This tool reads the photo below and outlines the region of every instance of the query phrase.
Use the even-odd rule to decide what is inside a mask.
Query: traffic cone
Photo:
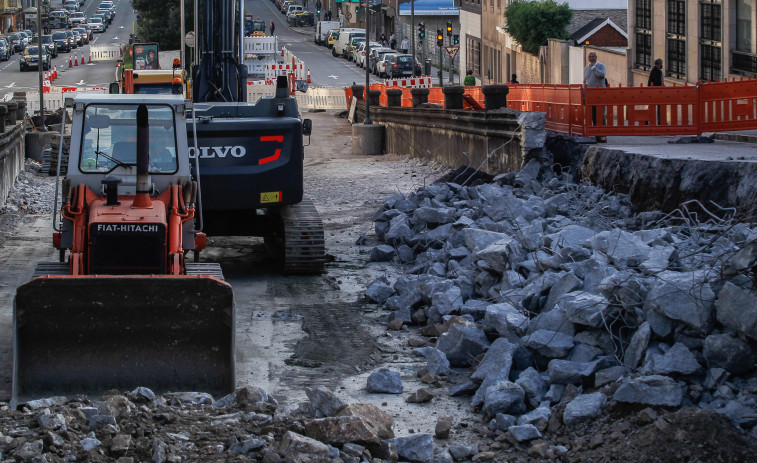
[[[57,65],[54,65],[54,69],[53,76],[54,76],[53,78],[54,80],[58,78],[57,67]]]
[[[311,79],[310,70],[308,67],[307,76],[307,83],[311,83]]]
[[[76,52],[73,60],[74,66],[78,66],[78,52]]]
[[[82,55],[81,60],[81,64],[83,65],[85,64],[85,60],[83,54]]]
[[[69,56],[69,61],[68,66],[70,69],[73,65],[71,56]]]
[[[88,63],[91,63],[92,62],[91,53],[88,55]]]

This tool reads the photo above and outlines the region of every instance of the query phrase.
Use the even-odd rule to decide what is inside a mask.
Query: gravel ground
[[[391,264],[368,263],[368,251],[377,244],[371,218],[385,197],[399,192],[408,193],[446,173],[446,169],[394,155],[369,157],[350,155],[350,128],[345,120],[328,113],[305,114],[315,120],[312,144],[305,150],[306,194],[313,199],[324,220],[330,262],[325,276],[294,280],[269,274],[262,246],[243,247],[238,239],[214,238],[208,258],[225,263],[223,271],[232,273],[232,285],[250,282],[253,288],[264,284],[266,290],[240,294],[259,299],[251,305],[250,320],[267,320],[273,327],[270,336],[289,336],[283,341],[270,340],[263,355],[271,357],[264,367],[250,366],[251,375],[238,375],[241,391],[225,407],[211,406],[209,398],[165,395],[152,398],[147,392],[113,392],[100,399],[79,397],[16,411],[0,405],[0,453],[4,461],[235,461],[325,461],[329,458],[312,442],[301,453],[293,452],[286,432],[307,433],[306,428],[317,416],[306,397],[305,386],[326,385],[345,403],[369,404],[394,419],[394,436],[433,435],[439,416],[452,416],[450,438],[434,439],[437,452],[462,444],[472,450],[460,460],[516,462],[542,461],[609,462],[736,462],[757,461],[754,441],[719,413],[693,409],[681,410],[613,405],[597,420],[570,428],[563,425],[557,412],[543,428],[543,438],[523,444],[514,443],[505,432],[492,430],[466,398],[449,397],[448,388],[467,379],[465,370],[447,377],[419,377],[417,371],[426,364],[412,354],[413,348],[432,344],[433,340],[421,335],[416,328],[386,329],[387,312],[365,300],[363,293],[367,285],[380,275],[393,280],[402,270]],[[0,247],[16,243],[7,237],[24,234],[31,217],[49,217],[54,181],[31,173],[28,165],[1,214]],[[383,366],[400,372],[404,391],[400,394],[375,394],[366,391],[367,376]],[[429,403],[407,403],[406,397],[423,387],[435,396]],[[347,462],[359,462],[367,457],[343,448],[339,458]],[[237,330],[241,350],[247,345],[242,338],[259,325],[251,324]],[[49,231],[37,239],[36,246],[49,246]],[[264,269],[248,269],[250,260]],[[565,400],[579,392],[568,390]],[[240,352],[242,357],[253,356],[253,352]]]

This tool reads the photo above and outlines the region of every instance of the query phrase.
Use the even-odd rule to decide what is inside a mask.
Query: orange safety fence
[[[707,132],[757,129],[757,78],[716,82],[703,82],[695,86],[634,87],[587,88],[582,85],[536,85],[522,84],[510,85],[507,97],[507,107],[515,110],[545,112],[546,128],[556,132],[586,136],[659,135],[695,135]],[[484,107],[484,96],[481,87],[465,87],[464,108],[481,111]],[[431,87],[429,91],[428,102],[440,104],[444,108],[444,95],[441,87]],[[387,106],[386,85],[373,83],[371,90],[381,90],[380,105]],[[412,96],[409,88],[403,88],[402,107],[412,107]],[[351,100],[352,91],[346,88],[347,103]]]

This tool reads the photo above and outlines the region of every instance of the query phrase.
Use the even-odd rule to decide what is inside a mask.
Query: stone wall
[[[385,152],[420,157],[455,168],[465,165],[493,175],[520,169],[527,159],[542,154],[546,133],[544,127],[544,113],[524,113],[507,109],[485,112],[458,110],[446,110],[434,108],[392,108],[371,106],[371,120],[385,126]],[[356,120],[362,121],[364,117],[364,104],[358,103]]]
[[[24,132],[23,123],[6,126],[6,131],[0,134],[0,208],[4,206],[6,201],[7,196],[14,183],[17,176],[24,168],[25,153]]]

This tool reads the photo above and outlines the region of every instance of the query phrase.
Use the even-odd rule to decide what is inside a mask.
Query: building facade
[[[633,84],[646,83],[650,69],[656,59],[661,58],[664,63],[663,70],[666,82],[694,84],[702,80],[721,80],[732,77],[757,75],[757,0],[630,0],[628,4],[629,40]]]

